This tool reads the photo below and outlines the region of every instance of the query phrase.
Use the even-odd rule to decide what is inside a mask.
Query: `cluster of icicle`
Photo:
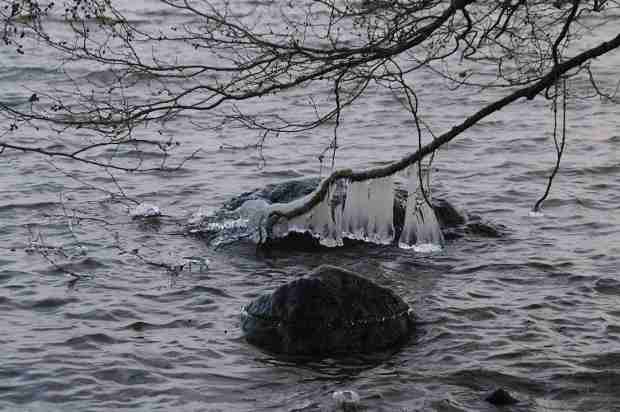
[[[345,179],[339,179],[328,188],[327,194],[321,202],[306,213],[288,220],[282,219],[273,227],[271,235],[276,238],[284,237],[291,232],[308,233],[317,238],[320,244],[329,247],[342,246],[345,238],[380,244],[392,244],[395,240],[393,205],[395,194],[393,177],[389,177],[360,181],[352,181]],[[399,247],[422,252],[439,251],[443,243],[443,236],[433,209],[422,197],[418,185],[417,169],[415,166],[408,169],[408,194],[404,226],[398,242]],[[271,205],[271,210],[285,211],[294,209],[307,200],[311,195],[284,205]],[[266,239],[266,234],[261,227],[259,239]]]

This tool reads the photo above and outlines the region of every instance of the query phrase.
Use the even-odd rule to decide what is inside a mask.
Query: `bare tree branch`
[[[519,99],[524,98],[530,100],[543,91],[551,86],[565,73],[591,60],[620,47],[620,33],[617,36],[569,59],[558,64],[540,80],[532,85],[518,90],[505,97],[490,104],[481,109],[447,132],[439,136],[434,140],[417,151],[385,167],[358,172],[354,172],[350,169],[338,170],[325,179],[307,202],[297,208],[286,212],[274,211],[270,214],[267,226],[269,232],[280,218],[290,219],[305,213],[322,201],[326,194],[329,187],[338,179],[347,179],[351,181],[360,181],[390,176],[404,169],[432,153],[486,117],[500,110]]]

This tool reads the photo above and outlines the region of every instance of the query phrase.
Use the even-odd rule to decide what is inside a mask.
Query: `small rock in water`
[[[347,411],[350,410],[355,410],[360,401],[360,397],[358,393],[352,390],[343,390],[341,391],[335,391],[332,396],[332,397],[336,403],[337,407]]]
[[[486,401],[492,404],[497,406],[510,405],[518,403],[519,401],[510,395],[511,394],[504,389],[500,388],[495,390],[495,391],[485,398]]]
[[[132,218],[143,217],[150,217],[161,216],[161,210],[155,205],[147,203],[142,203],[137,205],[134,209],[130,211],[130,215]]]

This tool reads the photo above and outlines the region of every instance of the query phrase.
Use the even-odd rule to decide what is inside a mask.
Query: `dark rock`
[[[348,352],[370,352],[390,347],[406,340],[414,329],[413,316],[408,305],[391,291],[351,272],[337,267],[324,265],[319,267],[308,275],[281,286],[273,293],[261,296],[249,304],[243,311],[241,325],[246,338],[249,342],[272,352],[294,355],[321,355]]]
[[[495,390],[495,391],[485,398],[486,401],[494,405],[499,406],[512,405],[518,403],[519,401],[510,395],[511,394],[504,389],[500,388]]]
[[[466,220],[464,216],[458,212],[454,206],[450,203],[444,199],[438,199],[434,198],[431,202],[436,215],[439,222],[442,228],[453,227],[465,224]]]
[[[457,211],[455,207],[445,199],[437,198],[432,198],[431,204],[435,212],[436,216],[445,238],[450,239],[458,238],[463,236],[458,229],[461,229],[467,220],[465,216]],[[402,189],[396,187],[393,214],[394,218],[395,238],[395,242],[397,242],[403,230],[406,210],[408,192]]]
[[[238,209],[244,203],[249,200],[256,199],[262,199],[271,204],[276,203],[286,203],[302,197],[312,192],[317,187],[320,182],[320,178],[307,178],[303,179],[293,180],[275,184],[270,184],[261,189],[256,189],[252,191],[243,193],[227,202],[223,206],[223,208],[230,211]]]
[[[478,236],[486,237],[497,238],[501,237],[501,233],[499,229],[488,223],[480,221],[475,221],[473,222],[469,222],[466,226],[465,231],[470,234]]]

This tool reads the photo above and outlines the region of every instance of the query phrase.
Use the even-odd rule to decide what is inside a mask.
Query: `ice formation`
[[[145,217],[154,217],[162,215],[160,208],[155,205],[147,203],[139,203],[134,209],[130,211],[130,215],[132,218]]]
[[[321,202],[309,211],[286,222],[280,222],[274,229],[273,234],[277,237],[282,237],[291,232],[308,233],[317,238],[320,244],[329,247],[343,246],[343,238],[347,238],[380,244],[391,244],[394,239],[393,212],[394,190],[392,178],[388,177],[359,182],[353,182],[343,179],[337,181],[328,188],[327,194]],[[307,197],[297,201],[290,205],[274,205],[282,210],[290,210],[307,199]]]
[[[343,238],[359,240],[379,244],[392,244],[395,240],[393,208],[395,195],[393,177],[386,177],[362,181],[338,180],[328,188],[327,194],[321,202],[309,211],[287,221],[282,219],[273,227],[272,237],[281,238],[292,232],[308,233],[317,238],[320,244],[329,247],[343,246]],[[440,251],[444,241],[434,210],[422,197],[418,186],[417,167],[413,165],[408,172],[408,198],[406,207],[405,222],[398,244],[402,248],[423,252]],[[285,205],[272,205],[271,210],[276,209],[284,212],[291,211],[308,200],[311,195]]]
[[[438,221],[433,208],[426,201],[423,197],[418,186],[419,180],[416,165],[409,167],[408,195],[405,216],[405,223],[398,243],[400,248],[409,249],[413,249],[419,252],[429,252],[441,250],[444,240]]]
[[[336,403],[337,407],[347,410],[351,408],[348,407],[356,408],[360,401],[360,395],[356,392],[352,390],[341,390],[335,391],[332,395],[332,397]]]
[[[261,243],[267,236],[265,229],[265,223],[269,213],[271,210],[271,205],[266,201],[262,199],[251,199],[243,203],[243,204],[238,210],[241,222],[245,220],[248,232],[252,234],[252,240],[256,243]]]
[[[365,181],[349,183],[346,195],[346,200],[343,215],[343,232],[345,237],[380,244],[391,244],[394,239],[393,211],[394,193],[393,181],[391,177],[387,177]]]
[[[304,197],[288,203],[272,204],[260,198],[250,199],[235,211],[222,211],[215,213],[199,213],[192,217],[189,232],[208,235],[216,245],[229,243],[243,238],[252,240],[256,243],[262,243],[270,239],[285,238],[290,233],[306,233],[316,238],[321,245],[328,247],[342,246],[344,238],[386,245],[397,243],[401,248],[410,249],[420,252],[440,251],[444,241],[434,210],[421,196],[417,174],[417,168],[414,164],[408,171],[408,196],[403,230],[399,239],[395,239],[394,214],[395,186],[392,176],[361,181],[353,181],[346,179],[338,179],[329,186],[323,200],[304,214],[289,219],[281,218],[270,228],[271,232],[267,234],[267,225],[269,216],[274,210],[286,215],[306,203],[316,192],[310,193]]]
[[[290,232],[308,233],[317,238],[320,244],[329,247],[342,246],[344,237],[379,244],[392,244],[395,240],[394,218],[393,213],[395,192],[392,176],[362,181],[338,180],[328,188],[327,194],[319,204],[304,214],[286,221],[282,219],[274,228],[272,235],[277,238],[286,236]],[[423,198],[418,183],[417,166],[411,166],[408,171],[408,194],[403,231],[398,241],[399,247],[420,252],[431,252],[441,250],[444,240],[434,209]],[[286,205],[272,205],[272,208],[284,212],[291,211],[308,200],[311,195]]]
[[[242,204],[242,206],[233,211],[205,211],[201,209],[196,213],[192,215],[188,222],[188,229],[189,233],[199,234],[210,238],[210,244],[215,247],[237,241],[241,239],[250,239],[257,243],[261,243],[266,237],[265,227],[264,223],[271,209],[271,205],[266,201],[262,199],[250,199]]]
[[[278,232],[282,235],[292,232],[308,233],[317,238],[320,244],[329,247],[343,246],[342,233],[343,207],[344,205],[343,186],[347,182],[337,182],[328,188],[328,193],[319,204],[306,213],[291,219],[279,228]],[[294,206],[299,205],[300,201],[295,201]],[[307,197],[300,199],[302,201],[307,199]]]

